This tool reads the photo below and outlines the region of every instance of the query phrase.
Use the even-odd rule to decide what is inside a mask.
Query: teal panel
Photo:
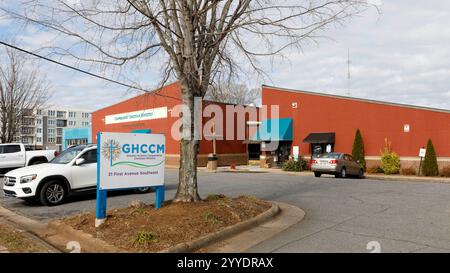
[[[62,148],[64,151],[67,147],[68,140],[73,140],[86,139],[88,143],[92,143],[92,136],[91,127],[79,127],[75,128],[65,128],[63,129],[62,144]]]
[[[293,130],[292,125],[293,121],[292,118],[282,118],[280,119],[269,119],[262,121],[262,122],[257,131],[251,140],[258,141],[293,141]]]

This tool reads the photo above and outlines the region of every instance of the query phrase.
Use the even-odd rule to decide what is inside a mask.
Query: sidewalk
[[[369,179],[389,181],[404,182],[418,182],[441,183],[450,183],[450,178],[444,177],[432,177],[395,175],[373,174],[369,174],[365,173],[365,178]],[[272,173],[293,175],[302,176],[307,176],[314,177],[313,173],[309,171],[299,172],[286,172],[279,168],[271,168],[269,169],[265,168],[261,168],[258,166],[237,166],[235,170],[234,170],[229,167],[219,167],[216,172],[221,172],[244,173]],[[210,171],[203,167],[198,169],[202,171],[208,172],[215,173]]]

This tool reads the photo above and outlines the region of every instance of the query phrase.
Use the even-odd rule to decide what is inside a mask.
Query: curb
[[[416,177],[412,177],[392,176],[383,176],[366,174],[365,177],[367,179],[379,180],[383,181],[404,182],[416,182],[437,183],[442,183],[440,184],[450,183],[450,180],[445,178],[432,178]]]
[[[102,240],[94,237],[90,234],[77,230],[67,225],[62,224],[61,220],[54,220],[48,224],[48,228],[55,230],[59,234],[71,241],[75,241],[79,243],[81,247],[81,251],[84,252],[83,250],[87,250],[87,252],[102,253],[123,253],[126,252],[114,246],[109,244]]]
[[[306,217],[306,212],[298,207],[290,204],[279,202],[275,202],[280,208],[281,212],[273,218],[257,226],[241,232],[235,235],[202,248],[194,250],[194,252],[207,253],[244,253],[249,251],[252,252],[254,248],[284,231],[293,226],[300,223]]]
[[[268,210],[261,214],[253,218],[243,222],[228,227],[220,231],[214,233],[208,234],[193,241],[185,243],[181,243],[174,246],[168,249],[157,252],[159,253],[181,253],[192,252],[193,250],[205,247],[218,241],[226,239],[241,232],[251,228],[265,222],[269,220],[275,216],[280,212],[280,208],[276,203],[271,202],[273,206]]]
[[[56,244],[48,239],[56,234],[48,229],[48,225],[44,223],[37,221],[15,213],[1,206],[0,207],[0,218],[3,218],[5,222],[8,222],[12,225],[22,229],[27,233],[26,237],[31,240],[46,247],[50,252],[64,252],[63,249],[65,249],[59,245],[61,244]]]

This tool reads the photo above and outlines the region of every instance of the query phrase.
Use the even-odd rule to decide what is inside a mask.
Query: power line
[[[173,99],[180,100],[179,98],[169,96],[160,94],[156,91],[151,92],[142,88],[125,83],[99,75],[93,73],[64,63],[57,61],[27,50],[10,44],[2,41],[0,41],[0,44],[33,56],[47,61],[56,64],[76,71],[102,80],[108,81],[128,88],[137,90],[142,91],[146,93],[153,93],[156,95]]]

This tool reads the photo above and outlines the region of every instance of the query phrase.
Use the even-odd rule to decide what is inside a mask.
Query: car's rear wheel
[[[342,168],[339,173],[335,174],[335,177],[338,178],[346,178],[347,176],[346,169],[344,168]]]
[[[314,172],[315,177],[321,177],[322,174],[318,172]]]
[[[42,204],[49,206],[55,206],[61,204],[64,200],[67,194],[67,191],[64,184],[60,181],[56,180],[51,180],[53,181],[46,182],[41,189],[39,194],[39,198]]]
[[[362,179],[363,177],[364,179],[364,170],[362,169],[360,169],[358,174],[358,178]]]

